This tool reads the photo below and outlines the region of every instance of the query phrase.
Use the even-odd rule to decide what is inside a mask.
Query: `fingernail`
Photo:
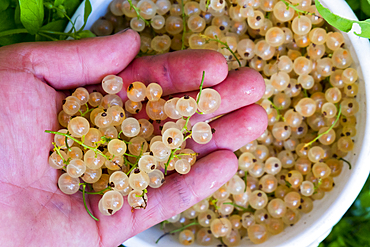
[[[117,34],[121,34],[125,32],[131,28],[127,28],[125,29],[124,29],[116,33]]]

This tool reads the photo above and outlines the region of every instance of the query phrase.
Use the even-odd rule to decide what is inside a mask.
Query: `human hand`
[[[9,246],[115,246],[145,229],[182,211],[211,194],[235,174],[238,163],[233,151],[261,135],[267,124],[267,117],[263,108],[253,104],[264,94],[264,82],[259,73],[245,67],[228,73],[226,62],[222,55],[216,52],[203,50],[190,50],[134,59],[140,47],[140,41],[137,32],[129,31],[108,37],[71,41],[19,44],[0,48],[0,170],[0,189],[2,193],[0,200],[0,239]],[[88,205],[92,212],[100,221],[96,222],[86,213],[80,192],[70,196],[62,193],[57,187],[57,180],[61,172],[48,166],[48,157],[51,146],[52,135],[44,133],[45,130],[59,130],[57,115],[61,108],[65,90],[83,86],[91,89],[107,74],[119,74],[123,79],[125,88],[132,82],[137,80],[145,83],[156,82],[161,84],[165,94],[195,96],[200,83],[203,71],[205,71],[204,87],[212,87],[220,93],[222,100],[220,108],[212,115],[198,115],[191,118],[192,123],[221,114],[226,115],[209,124],[217,130],[210,143],[202,146],[190,141],[187,146],[200,154],[197,162],[187,175],[174,174],[168,177],[165,184],[157,190],[148,189],[148,208],[132,211],[127,203],[114,215],[109,217],[101,215],[98,209],[99,195],[88,195]],[[119,95],[125,100],[124,91]]]

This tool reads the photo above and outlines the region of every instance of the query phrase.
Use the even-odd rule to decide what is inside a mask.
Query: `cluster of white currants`
[[[356,135],[356,114],[359,110],[359,105],[356,99],[359,89],[357,70],[350,67],[353,61],[342,34],[332,29],[319,14],[312,0],[201,0],[197,1],[149,0],[113,0],[110,5],[110,12],[96,22],[91,30],[98,35],[107,35],[128,27],[140,32],[141,42],[141,55],[149,55],[185,49],[206,49],[218,51],[227,59],[229,70],[246,66],[259,71],[265,79],[266,89],[264,96],[257,103],[264,107],[268,115],[268,129],[256,140],[242,147],[237,153],[239,157],[239,170],[231,180],[212,195],[182,213],[167,220],[180,230],[179,241],[186,246],[196,241],[199,245],[211,245],[216,237],[228,246],[238,246],[242,237],[246,237],[256,244],[264,242],[271,236],[282,232],[286,226],[292,226],[298,222],[302,213],[309,213],[313,208],[313,201],[322,199],[339,181],[333,181],[342,171],[347,153],[352,151],[355,144],[353,140]]]
[[[59,178],[58,185],[61,191],[67,194],[73,194],[82,189],[83,194],[103,194],[99,204],[99,210],[104,215],[112,215],[120,209],[124,202],[123,196],[127,196],[127,202],[134,209],[147,207],[147,187],[158,188],[164,183],[168,171],[175,171],[181,174],[187,174],[196,160],[197,153],[190,149],[186,148],[186,140],[190,138],[200,144],[207,144],[212,138],[213,130],[206,122],[199,122],[191,126],[189,119],[197,112],[206,114],[215,112],[220,106],[221,98],[216,90],[209,88],[203,90],[201,86],[196,100],[188,96],[166,100],[162,99],[162,87],[156,83],[150,83],[147,87],[141,82],[132,82],[127,89],[127,100],[124,105],[121,98],[115,94],[122,90],[123,84],[122,78],[114,75],[107,75],[102,82],[102,88],[107,93],[104,97],[99,91],[90,93],[84,88],[77,88],[72,95],[66,98],[58,118],[60,125],[64,127],[57,132],[47,131],[55,134],[53,143],[54,149],[49,158],[49,163],[51,167],[62,170],[62,174]],[[147,99],[146,112],[149,119],[143,118],[138,119],[134,116],[141,112],[142,102]],[[159,126],[160,134],[155,135],[154,121],[165,124]],[[86,191],[86,185],[90,185],[90,191]]]

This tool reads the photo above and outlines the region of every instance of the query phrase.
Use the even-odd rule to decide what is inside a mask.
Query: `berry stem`
[[[110,190],[111,190],[111,188],[109,185],[108,187],[100,191],[94,192],[89,192],[85,190],[85,194],[98,194],[103,195],[105,191]],[[85,184],[86,183],[81,183],[81,185]],[[80,189],[81,193],[82,192],[84,191]]]
[[[181,0],[181,13],[183,22],[183,26],[182,41],[181,50],[184,50],[185,48],[185,43],[183,42],[185,42],[186,26],[186,16],[184,10],[184,0]]]
[[[52,37],[46,34],[40,33],[38,35],[42,36],[49,39],[53,41],[58,41],[58,39]]]
[[[190,138],[191,138],[192,134],[191,132],[190,134],[185,137],[184,140],[184,141]]]
[[[291,188],[292,185],[290,185],[292,184],[287,181],[285,181],[287,187],[290,188]]]
[[[97,148],[93,148],[84,144],[80,141],[67,134],[62,133],[48,130],[45,130],[46,133],[48,133],[60,135],[67,137],[73,140],[77,143],[84,147],[85,149],[89,149],[94,151],[96,154],[100,154],[101,155],[108,160],[112,160],[110,159],[104,154],[99,150]]]
[[[132,164],[132,166],[128,172],[125,174],[129,175],[131,171],[137,167],[139,160],[141,157],[143,152],[144,142],[141,147],[140,155],[138,156],[126,154],[123,155],[127,155],[131,157],[135,157],[136,159],[136,160],[135,164],[130,163],[130,162],[128,163]]]
[[[253,210],[249,208],[247,208],[240,206],[233,202],[226,202],[222,204],[227,205],[234,205],[232,206],[237,207],[243,210],[244,211],[253,212]]]
[[[181,159],[182,158],[178,156],[181,156],[191,155],[196,156],[200,154],[196,153],[192,153],[188,154],[184,153],[181,153],[173,156],[176,158],[177,158]]]
[[[203,71],[202,76],[201,83],[199,87],[199,92],[197,100],[197,104],[199,104],[200,99],[203,87],[203,85],[205,77],[205,71]]]
[[[271,99],[269,99],[270,102],[273,107],[277,112],[278,116],[278,120],[279,119],[281,118],[284,122],[285,120],[285,118],[281,115],[280,110],[282,110],[282,108],[280,108],[275,105]]]
[[[134,155],[126,153],[122,155],[125,155],[131,157],[138,158],[139,156]]]
[[[62,159],[64,164],[68,165],[69,161],[69,159],[65,160],[63,156],[61,155],[60,151],[60,147],[58,147],[53,141],[52,143],[54,147],[54,151],[57,152],[57,153],[61,158]]]
[[[67,139],[68,141],[68,137],[65,137],[65,141],[66,147],[68,151],[72,151],[71,150],[69,146],[68,143]],[[68,134],[69,134],[68,130],[67,133]]]
[[[304,96],[308,98],[309,97],[306,89],[303,89]]]
[[[246,192],[247,188],[247,171],[246,171],[244,176],[245,188],[244,192]]]
[[[186,120],[185,124],[181,131],[183,134],[184,130],[186,133],[190,131],[188,130],[187,126],[189,122],[190,118],[189,116]]]
[[[352,168],[352,167],[351,163],[343,158],[341,158],[337,159],[343,161],[348,164],[350,171]]]
[[[191,222],[193,223],[189,223],[189,224],[182,227],[169,232],[167,232],[160,236],[155,243],[158,244],[159,240],[161,239],[167,235],[175,233],[180,232],[189,227],[195,225],[199,225],[199,223],[197,222]]]
[[[209,204],[214,206],[217,211],[218,209],[220,208],[216,205],[218,201],[217,199],[210,199],[210,200]]]
[[[88,208],[86,202],[85,194],[87,193],[85,191],[86,187],[86,183],[82,185],[83,189],[82,188],[83,197],[83,201],[85,208],[88,213],[94,220],[99,221],[99,219],[98,219],[94,216],[93,215]]]
[[[206,9],[208,10],[210,4],[210,0],[206,0]]]
[[[339,119],[341,115],[341,106],[340,104],[337,117],[333,124],[328,128],[329,129],[319,135],[313,140],[311,142],[307,143],[303,146],[303,148],[311,145],[316,141],[322,136],[328,133],[332,130],[339,120]]]
[[[207,40],[208,41],[215,41],[223,45],[222,49],[226,49],[229,50],[229,51],[237,61],[239,65],[239,67],[242,67],[240,61],[236,55],[231,49],[226,42],[222,42],[217,36],[216,34],[215,39],[202,34],[198,34],[201,35],[199,36]]]
[[[80,113],[83,118],[87,113],[88,113],[94,110],[94,108],[89,109],[91,108],[89,108],[87,103],[85,103],[85,104],[87,108],[85,112],[83,114],[80,109],[79,111]]]
[[[176,148],[176,149],[171,150],[171,153],[168,159],[168,160],[165,165],[165,175],[167,175],[167,169],[169,164],[174,157],[174,153],[179,150],[180,150],[180,148]]]
[[[300,5],[299,4],[295,5],[292,4],[287,2],[288,1],[282,0],[281,0],[287,7],[287,11],[289,8],[290,7],[296,11],[299,17],[300,14],[312,15],[314,14],[307,11],[304,11],[297,8],[296,6]]]
[[[150,22],[145,19],[141,16],[139,12],[140,12],[140,8],[139,10],[136,6],[133,5],[132,0],[127,0],[130,6],[130,9],[134,9],[136,13],[138,19],[142,19],[148,27],[149,25],[150,27]]]
[[[120,139],[120,134],[124,132],[122,130],[118,133],[117,138],[123,141],[124,142],[126,143],[124,144],[131,144],[131,142],[126,141],[122,139]]]
[[[135,197],[144,197],[144,195],[148,192],[147,189],[144,189],[141,195],[135,195]]]

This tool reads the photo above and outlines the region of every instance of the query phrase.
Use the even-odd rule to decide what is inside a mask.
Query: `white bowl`
[[[370,69],[365,67],[370,63],[370,48],[368,40],[357,36],[350,32],[349,34],[343,33],[346,39],[346,43],[351,52],[354,62],[353,67],[357,69],[359,76],[359,94],[357,98],[360,104],[360,110],[357,116],[357,135],[355,138],[355,149],[346,157],[352,164],[352,170],[345,164],[342,172],[339,177],[335,178],[336,185],[333,190],[325,195],[324,199],[320,200],[314,202],[314,209],[308,214],[304,214],[299,222],[290,228],[288,227],[280,234],[269,238],[265,243],[258,245],[260,247],[282,246],[291,247],[317,246],[330,232],[332,228],[341,218],[351,205],[362,188],[368,176],[370,168],[368,162],[370,159],[370,137],[369,128],[366,128],[366,124],[369,123],[369,107],[366,103],[366,95],[370,95],[370,85],[364,82],[370,83]],[[126,241],[124,244],[129,247],[152,247],[157,246],[182,247],[174,236],[167,236],[160,241],[158,245],[155,244],[156,239],[164,233],[157,227],[153,227],[145,231]],[[357,18],[344,0],[321,0],[324,6],[328,7],[331,11],[339,15],[350,19],[357,20]],[[92,24],[100,17],[104,15],[107,11],[110,0],[91,0],[92,6],[92,12],[89,18],[85,29],[90,29]],[[80,5],[72,19],[73,20],[77,19],[76,24],[77,28],[81,27],[83,23],[83,14],[84,4]],[[250,245],[249,240],[243,239],[241,246]],[[70,23],[65,30],[70,30],[71,26]],[[193,247],[199,247],[195,243]]]

